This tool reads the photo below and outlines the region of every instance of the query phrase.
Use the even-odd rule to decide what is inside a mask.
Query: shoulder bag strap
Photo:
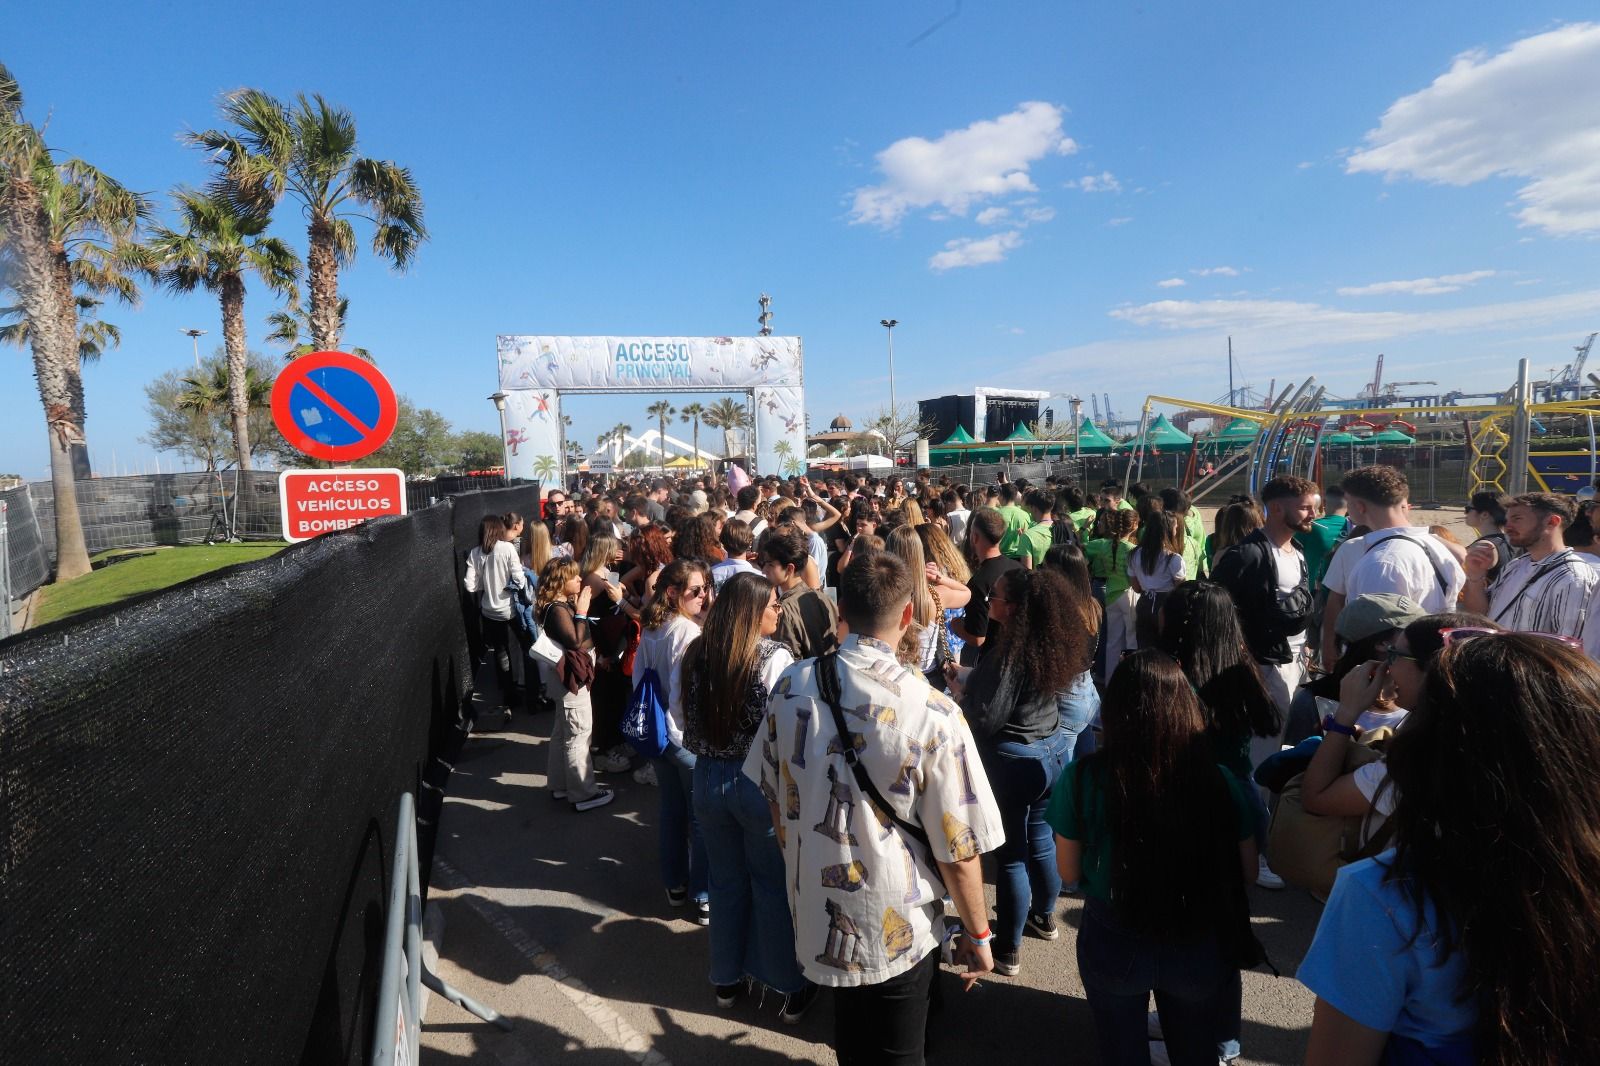
[[[1567,569],[1572,561],[1569,557],[1538,569],[1500,610],[1492,615],[1492,620],[1498,622],[1517,604],[1530,589],[1546,576],[1554,571]]]
[[[818,684],[819,692],[830,710],[843,748],[843,756],[863,794],[889,819],[926,849],[931,849],[928,835],[922,828],[899,817],[890,803],[884,799],[860,762],[841,708],[842,689],[838,673],[838,652],[828,652],[817,659]]]
[[[1363,546],[1363,556],[1381,544],[1397,540],[1407,541],[1417,547],[1426,557],[1434,573],[1442,594],[1448,596],[1448,582],[1441,570],[1433,553],[1419,541],[1409,537],[1402,533],[1396,533]]]

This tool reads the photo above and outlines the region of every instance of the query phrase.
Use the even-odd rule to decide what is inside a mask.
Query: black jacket
[[[1283,623],[1283,613],[1278,604],[1277,574],[1272,555],[1273,546],[1262,529],[1258,529],[1224,552],[1213,569],[1211,579],[1228,590],[1238,609],[1242,631],[1253,657],[1260,663],[1285,664],[1293,659]]]

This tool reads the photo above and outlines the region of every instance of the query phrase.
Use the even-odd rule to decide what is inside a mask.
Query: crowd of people
[[[782,995],[781,1019],[796,1023],[829,988],[840,1063],[920,1063],[940,958],[961,968],[963,982],[1022,973],[1026,938],[1055,940],[1062,895],[1084,898],[1076,959],[1104,1063],[1149,1063],[1154,1044],[1175,1064],[1226,1062],[1240,1055],[1244,970],[1271,964],[1251,928],[1249,888],[1305,888],[1326,904],[1298,978],[1317,995],[1308,1061],[1319,1064],[1600,1062],[1600,1026],[1590,1005],[1600,967],[1600,788],[1600,559],[1586,509],[1560,494],[1474,495],[1462,516],[1478,536],[1463,545],[1443,527],[1414,527],[1403,473],[1371,465],[1326,488],[1284,475],[1222,505],[1209,532],[1183,490],[1048,480],[973,487],[917,476],[593,482],[547,493],[542,517],[486,516],[464,577],[507,706],[552,712],[548,791],[579,813],[611,803],[606,773],[657,785],[659,866],[665,900],[709,928],[711,996],[726,1009],[763,987]],[[636,721],[654,711],[659,736],[641,744]]]

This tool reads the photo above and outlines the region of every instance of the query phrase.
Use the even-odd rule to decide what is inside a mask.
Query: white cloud
[[[1309,161],[1303,161],[1297,164],[1297,169],[1304,170],[1312,168],[1314,164]]]
[[[1208,268],[1191,269],[1190,273],[1195,276],[1204,277],[1217,276],[1236,277],[1240,274],[1239,270],[1231,266],[1224,265]]]
[[[1039,224],[1051,221],[1056,215],[1055,209],[1050,207],[1037,207],[1026,209],[1023,213],[1024,224]]]
[[[990,225],[1009,220],[1011,215],[1010,208],[996,206],[983,209],[975,217],[976,222],[981,225]]]
[[[1133,217],[1115,217],[1108,220],[1105,224],[1110,227],[1119,227],[1127,224],[1133,221]]]
[[[1157,282],[1158,287],[1167,288],[1184,287],[1188,283],[1183,279],[1178,277],[1171,277]]]
[[[1087,193],[1102,192],[1119,193],[1122,187],[1117,178],[1110,171],[1103,171],[1098,175],[1087,175],[1075,181],[1066,183],[1068,188],[1075,188]]]
[[[1073,153],[1078,145],[1062,131],[1063,109],[1056,105],[1035,101],[1022,104],[1015,111],[945,133],[934,141],[915,136],[896,141],[876,156],[884,182],[855,190],[850,221],[890,228],[900,222],[910,211],[938,206],[953,215],[964,216],[972,203],[996,197],[1036,191],[1028,170],[1032,164],[1051,155]]]
[[[1361,296],[1399,294],[1414,295],[1434,295],[1455,292],[1480,280],[1495,276],[1497,272],[1492,270],[1479,270],[1464,273],[1404,280],[1388,281],[1359,286],[1337,288],[1338,295],[1349,296]]]
[[[1580,23],[1521,39],[1494,56],[1479,50],[1462,54],[1429,87],[1395,101],[1345,165],[1347,173],[1380,173],[1390,180],[1405,177],[1463,187],[1495,176],[1521,179],[1519,221],[1555,235],[1600,231],[1600,92],[1593,91],[1594,72],[1600,64],[1600,24]]]
[[[982,238],[960,238],[946,242],[944,250],[937,253],[929,260],[929,268],[942,272],[951,269],[981,265],[1003,261],[1007,253],[1020,246],[1022,240],[1020,232],[1013,230]]]

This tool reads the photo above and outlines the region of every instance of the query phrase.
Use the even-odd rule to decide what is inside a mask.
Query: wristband
[[[1341,734],[1352,738],[1356,737],[1356,729],[1338,722],[1333,715],[1329,714],[1324,717],[1322,724],[1325,733],[1330,732]]]
[[[994,937],[992,929],[985,929],[982,934],[977,934],[966,930],[965,935],[969,941],[974,946],[981,946],[986,945],[993,941]]]

